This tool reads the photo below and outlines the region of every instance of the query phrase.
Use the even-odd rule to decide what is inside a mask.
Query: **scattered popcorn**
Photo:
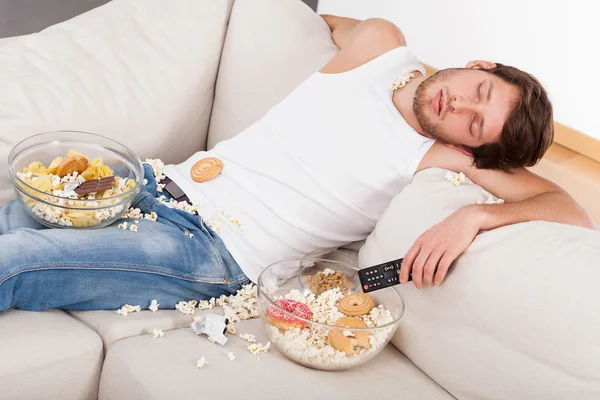
[[[235,356],[233,352],[228,352],[227,356],[229,359],[229,360],[233,361],[235,360]]]
[[[227,325],[227,332],[231,334],[235,334],[236,332],[236,330],[234,324],[231,322],[230,321]]]
[[[121,315],[126,316],[130,313],[136,312],[140,312],[141,311],[141,307],[138,305],[134,306],[127,304],[121,308],[118,311],[117,309],[117,314]]]
[[[271,342],[267,342],[267,344],[263,346],[262,344],[258,343],[254,343],[248,346],[248,350],[254,355],[256,355],[262,352],[266,353],[269,349],[271,344]]]
[[[126,231],[127,227],[126,223],[122,223],[118,225],[118,228],[123,229],[125,229]]]
[[[199,304],[194,300],[188,302],[184,301],[181,301],[174,307],[178,310],[183,314],[187,315],[194,314],[196,305]]]
[[[243,228],[241,222],[234,216],[235,217],[230,217],[228,218],[231,224],[232,224],[242,231],[243,231]]]
[[[215,232],[220,232],[221,228],[220,218],[221,217],[217,216],[211,221],[208,221],[206,224],[209,228]]]
[[[256,295],[256,286],[252,284],[249,284],[244,286],[234,295],[228,297],[222,296],[216,301],[217,305],[224,307],[224,316],[231,322],[238,322],[253,318],[257,318],[260,316]]]
[[[191,233],[187,231],[185,231],[185,235],[191,238],[193,238],[194,235]]]
[[[129,208],[123,215],[122,217],[123,219],[128,218],[141,218],[142,216],[141,210],[138,208]]]
[[[162,172],[164,170],[165,166],[161,159],[150,159],[146,158],[145,163],[151,166],[153,170],[154,175],[156,179],[157,183],[161,180],[163,180],[165,177]]]
[[[413,78],[415,77],[414,73],[410,72],[412,73],[407,73],[400,79],[395,80],[392,84],[392,85],[391,89],[395,91],[396,90],[405,87],[408,82]]]
[[[164,332],[162,330],[158,329],[153,329],[153,338],[163,337],[164,336]]]
[[[214,298],[210,300],[212,301],[202,300],[200,300],[198,304],[198,308],[199,310],[203,310],[212,309],[214,306]]]
[[[156,299],[153,299],[150,304],[149,309],[150,310],[154,313],[154,312],[158,311],[159,305]]]
[[[135,223],[139,224],[140,221],[139,220],[135,220]]]
[[[501,199],[494,200],[493,196],[489,196],[487,200],[484,202],[483,202],[480,200],[477,201],[477,204],[504,204],[505,200]]]
[[[207,366],[208,362],[203,355],[197,362],[197,368],[203,368],[206,364]]]
[[[162,204],[163,204],[170,208],[182,210],[194,215],[198,214],[197,213],[197,208],[194,204],[190,205],[187,201],[177,201],[173,199],[166,200],[166,197],[160,196],[157,200]]]
[[[146,214],[144,215],[144,219],[147,219],[153,221],[157,221],[158,216],[157,215],[155,212],[151,212],[150,214]]]
[[[132,224],[129,229],[131,230],[129,231],[136,232],[138,231],[138,229],[137,225]]]
[[[239,335],[240,339],[241,339],[249,343],[256,343],[256,340],[255,335],[250,334],[246,333],[242,333]]]
[[[446,180],[456,186],[460,185],[465,179],[465,175],[461,172],[457,174],[450,171],[448,171],[445,176]]]

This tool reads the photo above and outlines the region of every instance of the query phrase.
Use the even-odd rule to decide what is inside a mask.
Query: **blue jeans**
[[[157,200],[156,182],[151,167],[144,163],[146,184],[132,206],[140,208],[143,213],[157,212],[158,221],[139,219],[137,232],[117,228],[120,222],[135,223],[134,219],[122,219],[107,227],[93,230],[49,229],[31,218],[20,202],[14,200],[0,207],[0,312],[10,308],[32,311],[39,311],[52,308],[79,310],[117,309],[126,304],[137,305],[146,310],[154,298],[162,309],[172,309],[180,301],[198,300],[233,294],[249,281],[217,235],[204,224],[201,218],[184,211],[169,208]],[[186,235],[186,231],[193,234],[191,238]]]

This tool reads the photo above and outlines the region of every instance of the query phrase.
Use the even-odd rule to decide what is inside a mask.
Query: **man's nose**
[[[450,111],[454,113],[472,112],[476,110],[477,104],[471,100],[458,95],[456,95],[451,97]]]

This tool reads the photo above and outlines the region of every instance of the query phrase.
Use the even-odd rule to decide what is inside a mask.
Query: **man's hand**
[[[412,271],[412,281],[417,288],[441,284],[451,264],[458,256],[464,252],[473,241],[480,230],[483,222],[483,215],[476,206],[468,206],[458,210],[441,222],[423,233],[415,242],[406,254],[402,263],[399,281],[403,284],[407,283],[410,272]]]

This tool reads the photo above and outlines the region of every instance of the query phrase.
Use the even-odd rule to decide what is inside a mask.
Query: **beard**
[[[431,109],[432,98],[426,94],[428,90],[431,86],[444,81],[446,79],[455,74],[460,69],[455,69],[445,69],[437,72],[423,81],[417,88],[413,102],[413,110],[421,127],[425,133],[434,139],[445,142],[444,138],[447,137],[442,130],[440,122],[434,122],[432,118],[426,112],[427,108]],[[444,119],[447,110],[445,110],[440,116],[440,120]],[[443,92],[448,93],[445,87]]]

